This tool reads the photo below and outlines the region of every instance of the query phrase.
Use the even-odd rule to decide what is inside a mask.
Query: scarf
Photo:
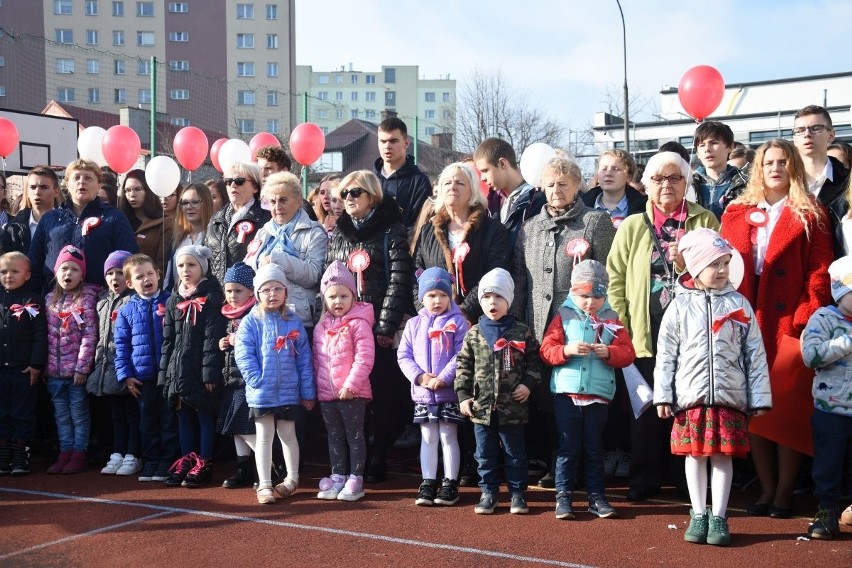
[[[238,319],[244,316],[256,303],[256,297],[252,296],[243,304],[237,307],[233,307],[226,303],[223,306],[221,310],[222,315],[229,319]]]
[[[271,236],[257,254],[258,259],[265,254],[269,254],[274,249],[278,249],[296,258],[300,257],[299,253],[292,239],[292,234],[295,228],[296,221],[300,215],[298,211],[291,220],[284,225],[279,225],[272,219],[269,223],[273,231],[271,231]]]
[[[479,318],[479,326],[482,334],[491,350],[494,350],[495,343],[508,332],[515,325],[515,319],[512,315],[507,315],[496,321],[491,320],[484,315]]]
[[[375,213],[376,209],[372,209],[364,218],[360,220],[356,220],[354,217],[350,217],[352,222],[355,229],[360,229]]]
[[[191,297],[198,290],[198,286],[207,278],[202,278],[196,286],[192,287],[188,287],[182,282],[179,283],[177,289],[180,296],[187,299]]]

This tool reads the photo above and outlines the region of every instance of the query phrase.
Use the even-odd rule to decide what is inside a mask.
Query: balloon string
[[[6,175],[6,158],[4,157],[0,157],[0,160],[2,160],[2,170],[3,176],[5,179]]]

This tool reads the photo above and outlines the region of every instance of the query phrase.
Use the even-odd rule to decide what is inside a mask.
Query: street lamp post
[[[624,148],[626,152],[630,152],[629,131],[629,110],[628,95],[627,72],[626,32],[626,28],[623,11],[619,0],[616,0],[621,17],[623,33],[623,53],[624,75],[624,83],[623,87],[624,95],[624,110],[623,114],[624,126]]]

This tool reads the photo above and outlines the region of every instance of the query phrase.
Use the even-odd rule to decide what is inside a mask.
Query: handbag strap
[[[643,212],[642,215],[645,223],[651,235],[654,246],[659,255],[666,273],[666,277],[670,279],[672,278],[672,274],[667,262],[665,253],[658,237],[656,231],[647,214],[647,212]]]

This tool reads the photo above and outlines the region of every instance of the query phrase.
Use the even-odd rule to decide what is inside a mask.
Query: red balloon
[[[290,151],[296,161],[302,165],[308,165],[312,164],[318,160],[322,154],[325,148],[325,137],[320,127],[313,123],[302,123],[293,129],[290,136]]]
[[[17,128],[11,120],[0,117],[0,155],[4,158],[8,157],[11,153],[17,149],[19,140],[19,133]]]
[[[254,136],[249,143],[253,163],[257,161],[257,151],[264,146],[268,146],[281,147],[281,141],[274,135],[267,132],[261,132]]]
[[[220,165],[218,157],[220,149],[223,144],[228,141],[228,138],[220,138],[213,143],[210,149],[210,155],[212,163],[215,169],[221,173],[224,172],[223,171]]]
[[[122,174],[130,170],[136,163],[141,151],[141,144],[138,134],[131,128],[124,125],[117,125],[108,129],[105,134],[102,141],[102,151],[108,165],[116,172]]]
[[[206,158],[208,150],[208,140],[203,131],[196,127],[189,126],[181,129],[175,136],[173,146],[175,155],[179,163],[187,170],[195,170],[203,163]]]
[[[701,121],[715,111],[721,102],[724,95],[725,87],[724,79],[718,70],[711,66],[701,65],[689,69],[683,76],[679,84],[678,94],[681,104],[688,114],[697,120]]]

